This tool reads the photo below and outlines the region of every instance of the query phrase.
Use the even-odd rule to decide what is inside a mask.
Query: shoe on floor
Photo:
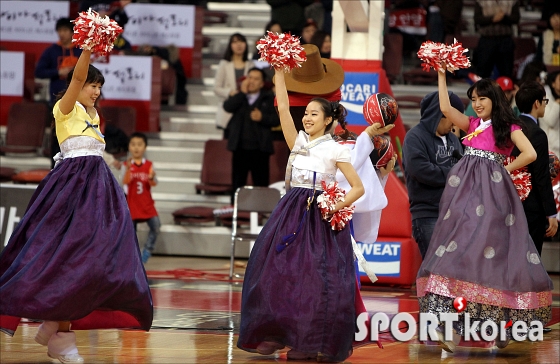
[[[41,345],[46,346],[51,336],[57,332],[59,325],[59,323],[55,321],[44,321],[39,327],[38,331],[35,337],[35,341]]]
[[[62,355],[55,356],[49,352],[47,353],[50,358],[59,360],[62,363],[84,363],[84,359],[78,354],[74,354]]]
[[[438,327],[436,330],[437,335],[440,346],[446,351],[452,353],[455,351],[456,345],[454,341],[446,341],[444,337],[444,334],[440,328]]]
[[[76,346],[76,337],[74,332],[70,331],[71,332],[58,332],[52,335],[48,342],[48,350],[47,354],[50,358],[57,359],[62,363],[84,363],[84,359],[78,354],[78,350]]]
[[[145,264],[146,264],[148,260],[151,256],[151,252],[147,249],[143,249],[141,259],[142,257],[142,263]]]
[[[257,346],[257,352],[262,355],[270,355],[274,353],[274,352],[283,348],[284,348],[284,345],[282,345],[276,342],[269,341],[265,341],[263,342]]]
[[[317,358],[317,354],[311,353],[300,352],[293,349],[287,352],[287,359],[290,360],[302,360],[315,359]]]
[[[495,340],[495,343],[498,348],[502,349],[508,346],[510,340],[509,336],[506,340],[502,340],[498,339]]]

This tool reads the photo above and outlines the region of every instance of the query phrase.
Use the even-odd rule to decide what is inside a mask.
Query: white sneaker
[[[54,356],[49,352],[47,353],[50,358],[59,360],[62,363],[84,363],[84,359],[78,354],[74,354],[62,355]]]
[[[74,332],[70,331],[71,332],[59,332],[51,336],[48,342],[48,356],[54,359],[58,359],[62,363],[84,363],[84,359],[78,354],[78,350],[76,346],[76,340]]]
[[[51,336],[57,332],[59,325],[59,323],[55,321],[44,321],[39,327],[38,331],[35,337],[35,341],[41,345],[46,346]]]

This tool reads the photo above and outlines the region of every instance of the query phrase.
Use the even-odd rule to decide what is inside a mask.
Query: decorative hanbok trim
[[[465,139],[465,138],[469,141],[473,138],[477,136],[492,125],[492,122],[490,118],[489,120],[485,121],[481,120],[479,124],[474,131],[468,134],[461,139]]]
[[[298,154],[303,155],[309,155],[309,149],[310,149],[321,143],[333,140],[331,134],[327,134],[320,137],[302,146],[297,150],[291,150],[286,169],[285,180],[285,187],[287,193],[291,188],[292,164]]]
[[[98,156],[103,157],[103,153],[105,149],[105,144],[92,137],[86,136],[78,136],[74,137],[71,137],[62,142],[60,146],[61,152],[57,153],[53,158],[55,162],[55,167],[64,159],[88,156]]]
[[[536,292],[519,292],[509,291],[486,287],[482,285],[457,279],[431,274],[429,277],[422,277],[417,279],[417,295],[421,297],[427,294],[432,293],[452,298],[462,296],[468,301],[484,304],[515,309],[536,309],[552,305],[552,294],[550,291]]]
[[[468,146],[466,146],[464,156],[470,155],[488,159],[489,160],[502,164],[504,163],[506,156],[502,154],[490,151],[484,150],[479,149]]]

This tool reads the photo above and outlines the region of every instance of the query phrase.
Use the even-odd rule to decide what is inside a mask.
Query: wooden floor
[[[222,279],[227,271],[227,261],[218,259],[153,257],[146,266],[154,299],[155,316],[152,329],[149,333],[136,331],[112,330],[76,331],[78,348],[86,363],[271,363],[286,361],[286,351],[270,356],[263,356],[239,350],[236,346],[241,296],[241,282],[230,284]],[[460,347],[454,354],[445,353],[438,345],[420,343],[415,339],[405,343],[395,342],[388,334],[382,338],[383,350],[372,344],[356,348],[346,363],[461,363],[465,362],[522,364],[535,363],[560,363],[560,313],[559,276],[554,274],[553,279],[555,285],[552,332],[545,334],[543,342],[514,342],[505,349]],[[46,355],[46,348],[35,343],[33,339],[39,323],[29,322],[20,324],[14,338],[0,333],[0,363],[53,363]],[[417,301],[413,291],[408,288],[374,287],[363,287],[362,292],[368,311],[395,314],[403,311],[416,313],[418,309]]]

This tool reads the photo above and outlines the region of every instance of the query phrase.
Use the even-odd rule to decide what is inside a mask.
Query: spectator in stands
[[[274,21],[270,21],[270,22],[266,24],[265,29],[263,36],[267,36],[269,30],[270,31],[274,33],[279,34],[283,33],[282,32],[282,29],[279,23]],[[257,42],[255,42],[255,49],[253,53],[252,59],[257,61],[260,57],[258,50],[256,48]]]
[[[114,52],[121,55],[131,53],[132,47],[129,41],[124,37],[122,32],[117,38],[114,43],[113,53]],[[116,8],[109,16],[110,18],[116,21],[118,25],[124,29],[126,24],[127,24],[129,19],[127,14],[124,8]]]
[[[544,88],[538,81],[528,81],[521,85],[515,97],[517,105],[522,113],[519,118],[524,125],[523,130],[536,152],[537,156],[536,160],[527,165],[532,188],[527,197],[523,202],[523,206],[528,224],[529,232],[539,254],[541,256],[544,237],[551,237],[555,235],[558,225],[556,218],[556,208],[549,169],[549,152],[547,134],[538,126],[538,118],[542,118],[545,114],[545,107],[550,100],[546,99],[546,93]],[[511,155],[517,157],[521,153],[516,146]]]
[[[141,254],[142,262],[145,264],[151,256],[154,249],[157,237],[161,225],[151,193],[151,187],[156,186],[157,184],[156,174],[151,161],[147,160],[144,156],[147,146],[147,137],[142,133],[135,132],[131,135],[129,145],[129,150],[131,157],[123,164],[123,176],[122,181],[128,204],[135,229],[140,222],[146,222],[149,227],[149,231],[147,240]]]
[[[309,43],[317,46],[320,52],[321,58],[325,58],[330,59],[331,51],[331,35],[321,30],[317,30],[312,37]]]
[[[73,28],[73,24],[69,18],[60,18],[56,23],[55,29],[58,35],[59,41],[45,49],[40,58],[36,66],[35,73],[35,77],[50,80],[49,90],[50,104],[53,106],[57,95],[66,88],[66,80],[69,73],[75,66],[82,51],[81,49],[77,48],[72,44]]]
[[[430,0],[428,8],[428,39],[437,42],[444,42],[447,35],[451,35],[460,34],[461,30],[461,16],[463,5],[463,0]]]
[[[482,78],[490,77],[495,66],[500,76],[506,76],[513,79],[514,52],[513,25],[518,24],[520,19],[519,0],[497,0],[493,1],[483,0],[477,0],[475,4],[474,20],[476,29],[481,36],[477,48],[477,74]]]
[[[545,111],[545,115],[539,119],[539,126],[544,130],[547,135],[549,144],[549,149],[558,156],[560,156],[560,70],[547,75],[547,79],[545,87],[546,97],[548,100]]]
[[[102,16],[111,14],[115,9],[119,8],[123,8],[127,5],[133,1],[129,0],[117,0],[119,1],[111,0],[84,0],[80,2],[79,7],[79,11],[86,11],[90,8],[98,13]]]
[[[318,29],[317,24],[312,20],[308,20],[305,24],[302,30],[301,35],[301,44],[311,44],[311,40],[313,36]]]
[[[146,45],[140,46],[138,52],[139,54],[154,55],[159,57],[168,62],[171,67],[175,70],[176,78],[175,105],[186,105],[188,97],[188,92],[186,88],[187,80],[183,65],[179,56],[179,49],[174,45],[172,44],[164,47]]]
[[[279,23],[284,32],[289,32],[293,35],[302,35],[302,30],[306,22],[304,11],[305,7],[313,3],[315,0],[268,0],[266,1],[271,7],[271,20]]]
[[[255,65],[253,61],[248,59],[248,52],[247,39],[241,34],[235,33],[230,36],[227,48],[222,60],[219,63],[215,78],[214,92],[220,99],[216,117],[216,126],[220,129],[226,129],[228,123],[232,115],[225,111],[222,106],[224,101],[230,96],[235,95],[238,91],[242,77],[246,75],[249,69],[253,68]],[[227,133],[223,134],[227,139]]]
[[[504,92],[508,101],[509,101],[514,113],[516,117],[520,114],[519,110],[515,104],[515,95],[519,87],[513,82],[511,78],[503,76],[497,78],[496,82],[499,86]],[[478,117],[472,106],[472,102],[471,101],[465,110],[464,114],[469,116]]]
[[[538,61],[532,61],[526,65],[524,69],[521,77],[518,82],[519,86],[528,81],[536,81],[544,85],[546,78],[547,68],[542,62]]]
[[[409,197],[410,209],[412,220],[413,235],[418,245],[422,257],[424,260],[438,217],[439,203],[445,187],[448,173],[457,162],[458,154],[462,153],[462,146],[456,135],[451,132],[453,125],[443,114],[440,109],[438,91],[426,95],[421,102],[421,111],[420,123],[407,132],[403,144],[403,164]],[[449,97],[452,106],[460,112],[464,112],[464,106],[459,96],[450,92]]]
[[[541,61],[546,65],[560,66],[560,11],[551,15],[548,21],[549,29],[544,31],[539,39],[535,60]]]
[[[67,88],[67,76],[73,69],[83,51],[72,44],[73,28],[73,24],[69,18],[60,18],[56,23],[55,28],[58,35],[59,41],[45,49],[38,61],[35,70],[35,77],[42,79],[49,79],[49,105],[53,107],[58,95]],[[51,135],[51,157],[54,157],[60,150],[58,142],[54,128],[53,127]],[[51,167],[54,167],[54,160],[51,159]]]
[[[240,86],[240,91],[233,92],[225,101],[223,105],[224,110],[233,114],[227,126],[228,136],[228,150],[233,151],[232,166],[232,185],[233,189],[232,200],[233,205],[233,195],[238,188],[246,185],[247,178],[250,170],[254,186],[269,186],[269,163],[270,155],[274,153],[271,128],[280,124],[274,105],[274,94],[270,91],[262,89],[267,78],[265,72],[258,68],[251,68]]]

